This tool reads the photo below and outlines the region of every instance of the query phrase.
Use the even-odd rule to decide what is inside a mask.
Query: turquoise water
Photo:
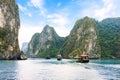
[[[52,59],[48,60],[36,58],[32,59],[31,57],[31,59],[20,61],[3,61],[5,60],[0,61],[0,80],[120,80],[120,60],[90,60],[90,62],[88,63],[77,63],[75,62],[77,61],[68,59],[64,59],[61,61],[57,61],[56,59]]]

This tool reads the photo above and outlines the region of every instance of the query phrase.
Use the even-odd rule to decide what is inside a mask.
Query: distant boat
[[[81,56],[76,59],[78,59],[77,62],[86,63],[90,62],[89,61],[89,58],[87,54],[81,54],[83,55],[79,55]]]
[[[62,60],[62,58],[61,54],[58,54],[57,56],[57,60],[60,61]]]
[[[48,55],[44,58],[47,59],[51,59],[49,55]]]

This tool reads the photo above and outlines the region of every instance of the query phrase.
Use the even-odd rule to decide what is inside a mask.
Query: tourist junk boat
[[[81,54],[83,55],[79,55],[81,56],[76,59],[78,59],[77,62],[86,63],[90,62],[89,61],[89,58],[87,54]]]
[[[62,60],[62,58],[61,54],[58,54],[57,56],[57,60],[60,61]]]

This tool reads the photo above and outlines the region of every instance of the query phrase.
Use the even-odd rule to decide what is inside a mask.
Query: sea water
[[[20,60],[13,61],[1,60],[0,63],[0,80],[120,80],[120,60],[90,60],[90,62],[88,63],[77,63],[76,60],[70,59],[62,59],[62,61],[57,61],[57,59],[49,59],[49,60],[37,58],[31,58],[27,60],[18,61]]]

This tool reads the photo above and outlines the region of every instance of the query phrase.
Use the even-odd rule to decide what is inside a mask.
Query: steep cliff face
[[[50,27],[51,26],[46,25],[41,33],[36,33],[32,38],[29,44],[28,45],[28,53],[27,51],[28,56],[34,56],[45,57],[46,55],[50,55],[51,57],[55,57],[57,54],[59,50],[59,49],[63,44],[65,40],[65,38],[59,37],[55,31],[54,28]]]
[[[16,3],[15,4],[15,0],[0,0],[0,59],[20,59],[21,51],[20,53],[18,42],[18,32],[20,27],[20,23],[18,11],[18,7]]]
[[[71,32],[68,38],[68,39],[61,49],[61,51],[60,51],[62,55],[66,58],[72,58],[77,57],[81,54],[88,53],[89,57],[92,58],[100,58],[100,47],[98,42],[98,38],[97,27],[95,20],[87,17],[84,18],[79,20],[75,23],[74,27]]]

